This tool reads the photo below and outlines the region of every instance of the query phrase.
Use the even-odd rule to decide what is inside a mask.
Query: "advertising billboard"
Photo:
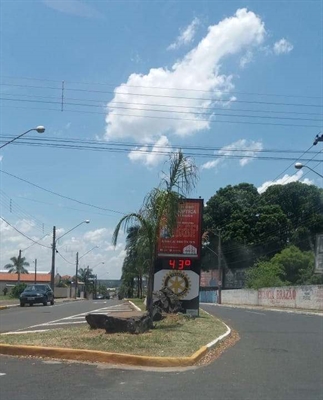
[[[172,235],[168,233],[166,224],[161,226],[157,250],[157,257],[187,257],[199,259],[201,250],[201,227],[202,221],[203,199],[185,199],[180,206],[180,209],[176,228]]]

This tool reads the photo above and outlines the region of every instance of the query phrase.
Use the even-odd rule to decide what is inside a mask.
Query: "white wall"
[[[55,298],[65,298],[70,297],[70,288],[59,287],[55,287],[54,290],[54,294]]]
[[[222,290],[222,304],[230,304],[253,305],[275,307],[294,308],[318,310],[323,310],[323,285],[308,285],[306,286],[292,286],[268,288],[264,288],[257,290],[242,289],[230,290]]]
[[[221,300],[223,304],[235,304],[254,305],[258,303],[258,291],[256,290],[249,290],[233,289],[231,290],[222,290],[221,295]]]

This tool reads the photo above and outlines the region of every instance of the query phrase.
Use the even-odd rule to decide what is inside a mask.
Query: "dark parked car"
[[[38,303],[42,303],[46,307],[49,301],[51,305],[54,305],[54,294],[50,286],[45,284],[35,284],[33,285],[28,285],[25,289],[20,296],[20,306],[23,307],[27,304],[31,305]]]

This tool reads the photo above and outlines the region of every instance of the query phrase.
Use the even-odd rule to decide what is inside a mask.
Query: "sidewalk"
[[[254,306],[250,305],[240,305],[226,304],[206,303],[199,303],[202,305],[210,305],[219,307],[238,308],[254,310],[271,311],[301,314],[323,316],[323,311],[319,310],[305,309],[283,308],[282,307],[278,308],[274,307]]]
[[[8,300],[0,300],[0,310],[12,307],[16,307],[19,306],[19,299],[11,299],[8,295]],[[58,298],[60,299],[55,299],[55,303],[62,303],[67,302],[85,300],[82,298],[76,298],[78,299],[72,298]]]

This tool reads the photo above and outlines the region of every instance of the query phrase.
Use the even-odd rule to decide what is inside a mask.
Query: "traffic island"
[[[210,348],[218,343],[230,334],[230,329],[221,321],[202,311],[201,316],[197,318],[189,318],[183,315],[170,315],[155,324],[155,328],[145,333],[138,335],[123,333],[107,334],[104,330],[98,329],[94,330],[87,326],[76,328],[52,330],[40,333],[29,333],[18,335],[0,335],[0,353],[8,355],[45,357],[72,360],[141,366],[162,367],[183,367],[195,365],[201,358],[207,354]]]

